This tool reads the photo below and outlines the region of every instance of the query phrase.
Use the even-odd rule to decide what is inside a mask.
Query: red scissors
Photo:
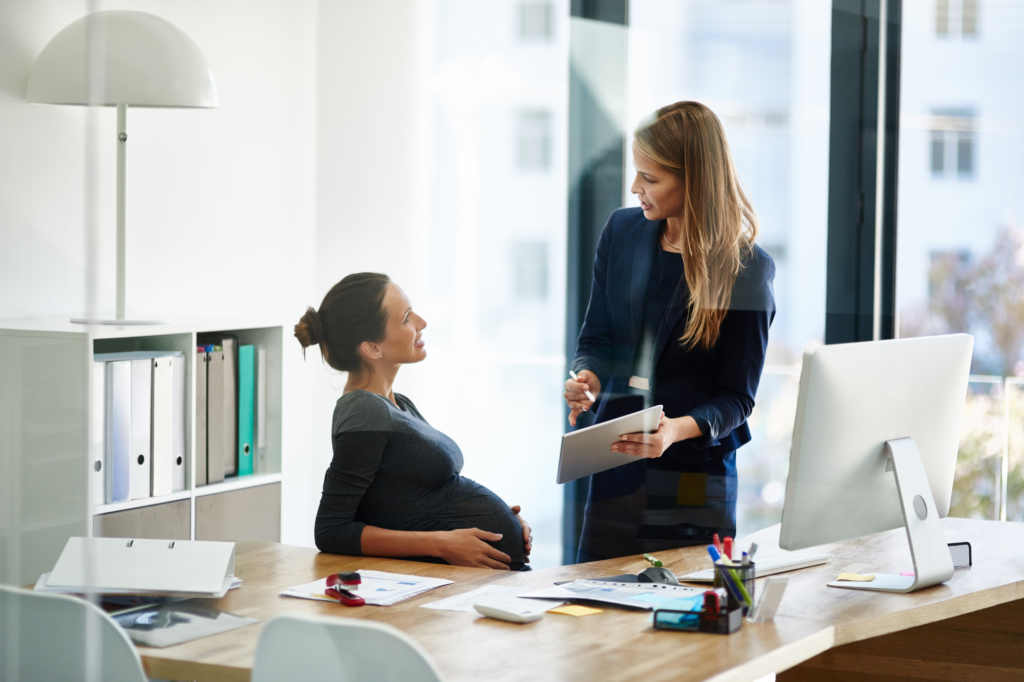
[[[361,583],[361,578],[359,572],[343,572],[330,575],[326,579],[327,586],[325,592],[329,596],[337,599],[342,604],[346,606],[360,606],[365,604],[365,600],[353,593]]]

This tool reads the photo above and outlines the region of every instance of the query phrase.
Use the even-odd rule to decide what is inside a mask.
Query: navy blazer
[[[733,451],[751,439],[746,421],[752,410],[765,359],[769,329],[776,312],[773,290],[775,262],[757,245],[746,259],[734,285],[729,311],[723,321],[717,343],[709,349],[697,347],[677,356],[676,367],[659,365],[667,343],[680,343],[677,338],[688,317],[688,288],[681,282],[682,305],[670,306],[658,330],[649,376],[655,404],[662,404],[667,418],[689,415],[696,420],[703,437],[674,443],[664,454],[680,464],[705,462]],[[603,388],[595,410],[596,422],[604,422],[636,409],[636,401],[613,400],[628,393],[628,381],[642,333],[644,299],[660,235],[661,222],[648,221],[639,207],[614,210],[602,232],[596,254],[591,296],[572,367],[577,372],[587,368],[597,374]]]

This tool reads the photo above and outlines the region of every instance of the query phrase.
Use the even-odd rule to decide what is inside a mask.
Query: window
[[[896,277],[897,337],[965,332],[974,335],[974,353],[949,516],[1024,520],[1024,275],[1024,233],[1020,227],[1024,198],[1017,188],[1024,145],[1020,106],[1006,98],[1008,84],[1019,82],[1024,72],[1024,47],[1013,32],[989,31],[984,44],[953,40],[958,36],[976,35],[979,30],[979,3],[972,0],[909,0],[903,3],[900,66],[900,118],[897,210]],[[1024,3],[990,3],[993,25],[1015,27],[1024,22]],[[951,102],[956,104],[935,109],[935,102]],[[950,41],[934,40],[945,33]]]
[[[968,180],[973,178],[975,169],[974,114],[968,110],[937,109],[932,112],[931,125],[930,158],[930,168],[933,178],[953,178]]]
[[[978,0],[935,0],[935,32],[937,36],[944,38],[959,36],[968,36],[972,37],[977,35],[977,24]]]
[[[543,300],[547,298],[548,290],[548,265],[547,244],[543,242],[527,242],[515,244],[512,250],[514,277],[514,289],[516,297],[521,300]]]
[[[568,2],[482,2],[478,0],[435,0],[416,13],[430,45],[436,46],[418,62],[417,102],[420,124],[410,142],[417,153],[414,194],[421,198],[411,225],[388,245],[396,256],[387,271],[407,285],[415,306],[428,321],[428,360],[402,370],[400,391],[412,398],[431,424],[457,442],[465,457],[463,474],[482,483],[511,504],[520,504],[536,538],[530,562],[535,568],[556,565],[561,558],[562,491],[550,477],[540,481],[535,474],[556,462],[565,420],[562,390],[565,353],[566,172],[567,148],[553,132],[568,119],[568,36],[553,33],[553,18],[569,13]],[[502,399],[518,406],[517,418],[530,427],[495,438],[493,401],[465,401],[466,379],[481,372],[501,387]],[[520,39],[534,41],[525,49]]]
[[[548,2],[521,2],[517,9],[518,17],[518,32],[520,40],[524,42],[538,42],[551,40],[553,36],[553,5]]]
[[[799,366],[804,349],[823,342],[825,322],[825,276],[829,149],[830,65],[832,26],[832,2],[785,3],[759,0],[739,3],[633,0],[629,5],[628,93],[624,131],[629,132],[656,108],[680,100],[697,100],[711,107],[723,124],[739,176],[761,222],[758,243],[776,260],[775,296],[778,312],[770,330],[768,357],[749,422],[753,437],[737,458],[740,487],[737,508],[738,534],[748,533],[779,521],[783,503],[794,414],[799,385]],[[624,196],[627,207],[638,203],[629,190],[633,169],[627,144]],[[599,81],[593,83],[594,98],[612,112]],[[581,81],[590,84],[594,77],[581,72]]]
[[[523,111],[519,113],[518,148],[518,165],[521,170],[530,171],[541,171],[549,169],[551,158],[551,114],[547,111]]]

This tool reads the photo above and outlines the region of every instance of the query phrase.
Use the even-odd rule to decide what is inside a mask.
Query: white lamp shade
[[[87,105],[108,105],[125,104],[137,107],[193,107],[210,108],[218,106],[215,81],[204,56],[197,46],[185,33],[169,22],[152,14],[136,11],[112,10],[90,14],[70,24],[53,37],[37,58],[28,82],[27,101],[37,103]],[[89,54],[90,38],[96,41],[95,50],[100,66],[92,99],[89,90]]]

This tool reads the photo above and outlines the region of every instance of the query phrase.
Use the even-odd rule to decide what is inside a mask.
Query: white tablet
[[[621,436],[628,433],[653,432],[657,430],[663,406],[659,405],[563,435],[556,483],[560,484],[639,460],[637,456],[610,451],[611,445],[620,440]]]

